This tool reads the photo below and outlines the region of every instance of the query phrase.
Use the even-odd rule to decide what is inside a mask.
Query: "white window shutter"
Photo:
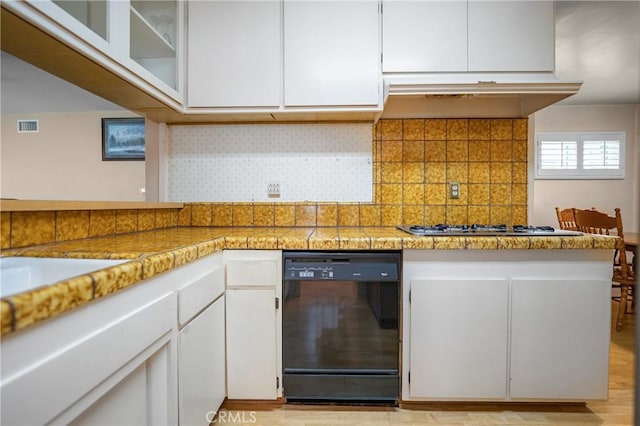
[[[624,162],[625,132],[608,132],[606,133],[537,133],[536,138],[535,178],[540,179],[619,179],[624,178]]]

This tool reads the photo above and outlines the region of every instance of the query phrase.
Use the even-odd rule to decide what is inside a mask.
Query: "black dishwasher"
[[[287,402],[397,403],[399,395],[399,360],[400,252],[312,252],[284,251],[283,256],[283,339],[284,392]]]

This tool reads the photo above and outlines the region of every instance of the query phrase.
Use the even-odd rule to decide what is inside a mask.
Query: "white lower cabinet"
[[[20,425],[77,423],[82,424],[164,424],[177,422],[177,383],[176,368],[175,325],[177,311],[176,294],[160,283],[156,288],[152,285],[135,287],[26,330],[9,336],[2,341],[1,402],[2,424]]]
[[[2,366],[0,370],[0,423],[10,425],[58,424],[124,425],[175,424],[209,424],[225,395],[224,332],[224,277],[221,252],[200,259],[28,328],[3,337],[1,346]]]
[[[227,291],[227,390],[229,399],[276,399],[278,387],[276,332],[275,289],[232,289]]]
[[[69,425],[134,425],[167,424],[171,417],[167,409],[172,406],[172,400],[173,392],[169,390],[171,383],[167,374],[167,369],[169,358],[170,344],[168,343],[119,381],[115,386],[72,421]]]
[[[188,279],[179,280],[182,284],[178,289],[178,365],[179,387],[179,415],[180,425],[208,425],[215,415],[226,395],[225,365],[225,283],[223,261],[223,255],[219,253],[208,258],[207,269],[193,273]]]
[[[225,369],[225,296],[221,296],[180,331],[179,336],[179,365],[180,425],[207,425],[213,418],[218,408],[223,402],[226,392]]]
[[[141,425],[149,424],[148,415],[146,407],[147,400],[146,371],[146,365],[141,365],[121,381],[105,395],[81,414],[68,424],[73,425],[109,425],[118,424],[122,425],[126,424]]]
[[[610,303],[601,303],[610,299],[610,286],[597,280],[550,280],[513,280],[511,286],[511,339],[510,394],[511,398],[535,399],[540,398],[606,399],[608,390],[608,364],[610,321]]]
[[[408,366],[403,372],[403,400],[581,401],[607,398],[610,330],[611,250],[489,250],[467,251],[435,250],[405,250],[403,254],[403,297],[407,302],[403,314],[403,365]]]
[[[278,250],[225,250],[224,257],[226,276],[226,294],[227,394],[228,399],[273,400],[282,396],[282,389],[280,385],[282,374],[282,318],[279,306],[282,289],[282,252]]]
[[[411,280],[411,334],[410,393],[411,397],[444,398],[466,398],[477,397],[489,399],[504,399],[506,395],[507,331],[508,280],[457,280]]]

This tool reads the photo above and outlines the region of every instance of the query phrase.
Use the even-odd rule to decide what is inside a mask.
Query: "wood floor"
[[[635,368],[635,316],[626,315],[624,329],[620,332],[615,332],[615,322],[612,318],[609,396],[607,401],[570,405],[544,404],[483,404],[471,405],[449,404],[434,404],[414,409],[387,407],[304,406],[300,405],[286,405],[273,409],[253,409],[233,410],[222,408],[214,424],[248,424],[269,426],[274,425],[300,426],[365,425],[375,426],[392,425],[422,425],[426,424],[453,425],[543,425],[553,424],[566,425],[633,425],[634,382]],[[612,317],[616,315],[617,303],[612,304]]]

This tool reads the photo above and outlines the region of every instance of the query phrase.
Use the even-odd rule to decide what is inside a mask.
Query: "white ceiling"
[[[640,0],[620,1],[556,1],[556,74],[561,81],[582,81],[583,85],[579,93],[561,102],[563,104],[581,105],[632,104],[640,103]],[[64,81],[3,52],[1,58],[1,108],[1,113],[66,112],[96,110],[119,110],[118,106]]]
[[[0,110],[2,114],[13,114],[59,112],[100,111],[123,110],[120,107],[83,89],[29,64],[2,51],[0,58],[1,85],[0,90],[1,99]]]

